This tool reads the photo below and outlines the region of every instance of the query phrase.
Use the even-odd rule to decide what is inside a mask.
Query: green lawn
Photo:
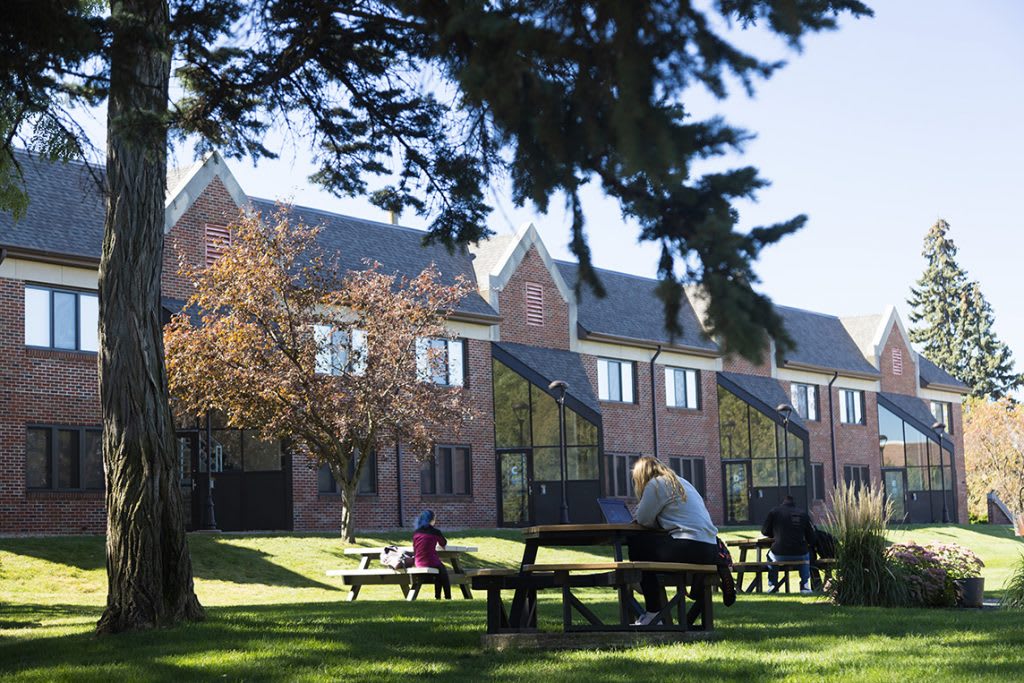
[[[742,596],[733,609],[717,608],[718,642],[620,650],[562,653],[483,653],[478,646],[485,619],[483,600],[435,603],[428,587],[416,603],[405,603],[394,586],[364,588],[357,603],[344,603],[341,584],[324,576],[324,569],[355,565],[335,538],[322,535],[190,536],[197,590],[209,614],[206,622],[165,631],[103,638],[90,635],[106,595],[101,537],[0,538],[0,679],[33,680],[377,680],[426,676],[449,680],[682,680],[971,680],[1016,680],[1024,673],[1024,614],[1000,610],[897,610],[837,608],[814,596]],[[988,594],[996,595],[1024,545],[1001,528],[944,526],[902,529],[893,533],[894,539],[955,541],[971,547],[985,560]],[[478,565],[515,565],[522,552],[517,532],[469,532],[448,534],[453,542],[480,546]],[[607,549],[594,551],[542,550],[540,559],[607,557]],[[554,629],[558,614],[553,595],[542,603],[542,619]],[[367,545],[409,540],[402,535],[377,535],[361,540]],[[588,597],[612,608],[611,594],[591,593]],[[730,537],[755,535],[750,530],[729,532]]]

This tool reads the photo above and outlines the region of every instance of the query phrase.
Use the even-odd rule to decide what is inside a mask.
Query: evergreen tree
[[[967,284],[958,315],[959,321],[958,337],[962,340],[965,351],[965,361],[961,379],[972,388],[974,396],[1002,399],[1021,386],[1024,377],[1014,371],[1014,361],[1009,347],[997,338],[994,329],[994,316],[991,305],[982,294],[979,283],[975,281]]]
[[[948,234],[951,226],[940,218],[925,236],[923,254],[928,265],[908,299],[911,323],[915,325],[909,332],[911,341],[919,345],[923,354],[952,375],[972,388],[972,395],[1000,398],[1022,384],[1022,377],[1013,372],[1014,363],[1009,348],[997,338],[993,329],[994,317],[991,306],[983,296],[978,282],[969,280],[966,272],[956,261],[958,249]]]

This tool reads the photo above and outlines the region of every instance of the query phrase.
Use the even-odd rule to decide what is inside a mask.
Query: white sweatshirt
[[[706,543],[715,544],[718,532],[700,495],[688,481],[679,477],[687,497],[685,502],[681,501],[673,486],[663,476],[648,481],[636,511],[636,520],[643,526],[668,530],[673,538],[693,540]]]

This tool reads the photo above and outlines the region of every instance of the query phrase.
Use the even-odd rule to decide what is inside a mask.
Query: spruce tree
[[[1022,377],[1014,372],[1010,349],[998,339],[993,331],[994,317],[991,306],[982,295],[979,284],[969,280],[966,272],[956,261],[958,249],[948,234],[951,226],[940,218],[925,236],[923,252],[927,265],[908,299],[911,310],[909,317],[914,326],[909,330],[911,341],[918,345],[924,355],[955,377],[969,386],[974,396],[1002,397],[1021,384]]]
[[[959,313],[959,336],[966,350],[964,370],[960,378],[972,388],[973,395],[1000,399],[1019,387],[1024,379],[1019,373],[1014,372],[1014,361],[1009,347],[997,338],[994,329],[994,316],[991,305],[982,294],[979,283],[975,281],[967,284]]]

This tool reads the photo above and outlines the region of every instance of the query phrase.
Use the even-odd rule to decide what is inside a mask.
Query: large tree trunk
[[[160,276],[162,264],[166,158],[166,122],[170,59],[168,3],[161,0],[112,0],[113,35],[108,120],[107,182],[109,195],[100,270],[100,390],[104,423],[103,451],[106,483],[108,600],[96,630],[102,634],[159,627],[204,617],[194,590],[174,450],[174,428],[169,407],[160,318]]]

